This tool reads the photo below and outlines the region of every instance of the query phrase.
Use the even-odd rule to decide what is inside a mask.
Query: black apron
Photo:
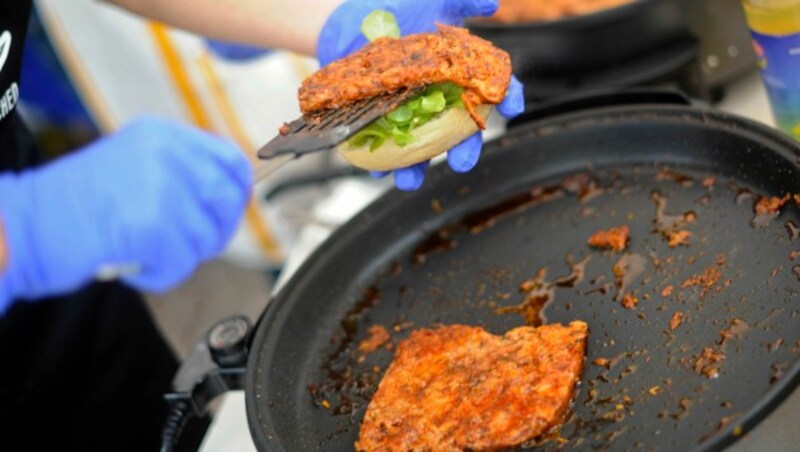
[[[115,450],[146,451],[157,450],[166,413],[163,397],[177,368],[177,361],[157,329],[139,294],[120,283],[91,284],[74,293],[45,300],[17,302],[0,322],[0,450]],[[42,163],[33,141],[14,107],[18,98],[22,52],[31,6],[31,0],[2,0],[0,4],[0,154],[0,172],[19,171]]]

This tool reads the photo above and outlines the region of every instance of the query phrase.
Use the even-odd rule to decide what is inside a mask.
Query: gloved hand
[[[0,275],[0,315],[15,298],[32,299],[73,290],[92,280],[104,266],[122,266],[136,271],[122,279],[138,288],[151,291],[164,291],[187,278],[199,263],[219,253],[224,247],[238,225],[250,192],[251,169],[244,155],[230,142],[189,127],[162,120],[148,118],[134,122],[117,133],[42,168],[15,175],[0,175],[0,217],[9,251],[7,268]]]
[[[400,27],[401,35],[432,31],[436,30],[435,24],[461,25],[465,18],[477,16],[491,16],[499,6],[497,0],[349,0],[344,3],[329,17],[320,34],[317,49],[317,55],[322,66],[326,65],[357,50],[367,43],[367,39],[360,32],[362,20],[371,12],[377,9],[387,10],[394,15]],[[479,132],[449,150],[447,156],[448,165],[456,172],[468,172],[477,164],[483,142],[481,133]],[[499,113],[508,118],[515,117],[524,111],[524,98],[522,85],[513,75],[505,98],[496,108]],[[395,185],[402,190],[417,190],[423,182],[428,162],[423,162],[412,166],[394,171]],[[388,172],[372,172],[373,177],[384,177]]]

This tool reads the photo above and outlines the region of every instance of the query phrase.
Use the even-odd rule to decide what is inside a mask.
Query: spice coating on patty
[[[474,112],[474,108],[480,104],[500,104],[506,93],[511,75],[510,57],[506,52],[493,46],[490,42],[472,35],[466,29],[438,24],[439,32],[416,34],[400,38],[380,38],[347,57],[329,64],[305,79],[299,91],[300,110],[306,114],[326,109],[340,108],[356,101],[405,88],[412,88],[445,82],[452,82],[464,88],[462,99],[465,108],[479,127],[485,128],[484,120]]]
[[[588,328],[585,322],[575,321],[566,326],[556,324],[539,327],[518,327],[501,336],[495,336],[478,327],[455,325],[415,331],[398,346],[396,355],[368,407],[356,446],[357,450],[405,451],[410,450],[491,450],[517,445],[546,433],[561,423],[568,409],[584,364],[585,346]]]

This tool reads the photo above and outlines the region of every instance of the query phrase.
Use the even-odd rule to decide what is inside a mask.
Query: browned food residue
[[[605,358],[595,358],[597,359],[593,360],[593,364],[601,367],[605,367],[608,366],[609,362],[609,360]]]
[[[683,418],[689,414],[689,410],[693,403],[692,399],[686,397],[679,400],[679,411],[671,416],[677,420]]]
[[[700,297],[704,298],[707,293],[712,290],[719,292],[722,290],[722,287],[717,285],[722,276],[720,269],[726,265],[726,259],[724,255],[719,255],[713,264],[708,267],[701,273],[693,276],[683,281],[680,287],[682,288],[693,287],[700,287]]]
[[[760,197],[753,207],[754,215],[755,215],[751,222],[752,227],[765,227],[780,214],[780,209],[790,200],[790,196],[788,194],[782,197]]]
[[[571,288],[580,283],[584,280],[586,272],[586,267],[590,259],[590,255],[578,262],[574,262],[572,256],[568,256],[566,260],[570,268],[570,274],[556,278],[553,282],[554,286]]]
[[[520,284],[519,289],[524,295],[523,301],[517,305],[501,307],[497,309],[497,314],[505,314],[512,313],[520,315],[525,321],[526,325],[537,326],[542,325],[545,320],[542,315],[542,311],[546,304],[550,302],[554,297],[554,286],[546,281],[547,269],[543,267],[539,269],[534,277]]]
[[[389,341],[391,337],[389,332],[385,326],[376,324],[369,327],[367,331],[367,337],[359,343],[358,350],[364,353],[369,353],[373,352]]]
[[[594,360],[591,362],[595,365],[609,369],[613,368],[615,366],[625,358],[631,358],[648,353],[646,350],[637,350],[630,352],[622,352],[610,358],[603,358],[601,357]]]
[[[762,215],[779,213],[781,208],[789,201],[790,197],[788,194],[782,197],[760,197],[754,206],[754,213],[757,215]]]
[[[621,302],[629,292],[630,288],[633,284],[644,272],[647,266],[647,260],[641,255],[628,253],[620,257],[613,267],[613,272],[615,277],[617,292],[615,297],[616,301]]]
[[[586,202],[604,193],[606,191],[599,186],[597,179],[586,173],[578,173],[564,178],[561,183],[561,187],[568,193],[576,195],[580,202]]]
[[[784,376],[786,370],[789,366],[788,363],[775,362],[771,366],[772,373],[770,379],[770,384],[774,384]]]
[[[690,210],[681,214],[669,214],[666,212],[667,206],[667,199],[658,191],[656,190],[651,193],[651,199],[656,203],[656,212],[654,220],[654,227],[655,231],[661,234],[668,242],[668,246],[673,248],[682,245],[688,245],[687,239],[692,235],[689,231],[681,229],[696,221],[697,215],[695,212]]]
[[[743,319],[733,318],[728,326],[719,332],[720,340],[711,346],[704,348],[701,353],[692,357],[693,361],[691,366],[697,373],[705,376],[710,379],[714,379],[718,377],[720,373],[720,364],[725,358],[724,350],[727,344],[731,339],[743,337],[751,328]]]
[[[508,216],[551,201],[560,198],[564,196],[564,190],[559,186],[552,187],[535,187],[529,191],[512,197],[505,200],[500,203],[465,216],[455,228],[464,229],[473,234],[479,233],[495,224]]]
[[[629,293],[626,293],[621,301],[621,305],[626,309],[631,309],[635,308],[638,304],[638,298],[634,296]]]
[[[454,248],[457,243],[451,236],[457,231],[451,227],[446,227],[432,233],[419,243],[413,250],[411,260],[415,264],[421,264],[427,261],[429,255],[438,252],[448,251]]]
[[[655,176],[655,181],[672,181],[684,187],[691,187],[694,181],[692,177],[677,171],[668,168],[664,168],[659,171]]]
[[[359,324],[364,315],[372,309],[380,300],[380,291],[375,287],[369,287],[363,291],[363,295],[345,315],[340,323],[344,334],[332,337],[332,341],[336,344],[335,349],[328,355],[323,367],[327,382],[309,385],[309,390],[313,402],[318,406],[330,408],[333,415],[350,414],[355,410],[361,402],[366,401],[371,393],[371,388],[379,377],[378,372],[370,371],[359,372],[356,367],[358,362],[353,355],[351,347],[359,331]]]
[[[592,235],[587,241],[589,246],[599,248],[610,249],[617,252],[622,251],[626,248],[629,238],[630,231],[627,225],[617,227],[613,227],[608,230],[601,230]]]
[[[783,338],[776,338],[775,340],[771,342],[766,344],[767,349],[769,352],[773,352],[777,350],[782,346],[784,342]]]
[[[727,416],[722,417],[719,422],[716,428],[712,431],[700,438],[700,442],[702,443],[706,441],[714,436],[718,434],[732,421],[739,417],[740,415],[739,413],[735,413],[735,414]]]
[[[712,188],[716,182],[716,178],[713,176],[707,176],[707,177],[703,179],[702,184],[703,187],[708,188]]]
[[[669,327],[671,331],[673,331],[679,327],[682,323],[684,319],[684,314],[680,311],[676,311],[671,318],[669,323]]]
[[[718,377],[720,372],[718,365],[721,361],[725,359],[725,355],[721,351],[717,351],[711,347],[705,347],[701,353],[695,357],[694,370],[697,373],[705,376],[710,379],[714,379]]]
[[[671,296],[674,290],[674,286],[670,285],[669,285],[662,290],[660,294],[662,297],[666,298]]]
[[[735,318],[731,320],[729,327],[720,331],[720,337],[719,346],[724,347],[729,340],[742,337],[751,330],[751,328],[748,323],[743,320],[738,318]]]
[[[583,281],[585,274],[585,269],[591,256],[588,256],[576,263],[572,261],[571,257],[568,257],[567,262],[570,266],[570,274],[555,279],[551,282],[546,281],[548,268],[544,267],[539,269],[534,277],[519,283],[519,290],[524,296],[523,300],[518,304],[510,306],[504,306],[497,309],[497,314],[506,314],[513,313],[521,316],[527,325],[538,326],[546,323],[546,316],[544,311],[548,304],[554,300],[556,287],[573,287]]]
[[[441,201],[437,198],[433,198],[431,201],[431,209],[435,212],[433,213],[440,214],[443,210],[443,209]]]
[[[675,248],[681,245],[689,246],[689,239],[692,235],[690,231],[684,230],[680,230],[676,231],[669,231],[665,233],[668,241],[668,247]]]
[[[392,331],[395,333],[400,333],[412,327],[413,326],[413,322],[407,321],[400,321],[392,325]]]
[[[797,240],[800,236],[800,229],[797,225],[793,220],[788,220],[785,224],[786,229],[788,234],[791,241]]]

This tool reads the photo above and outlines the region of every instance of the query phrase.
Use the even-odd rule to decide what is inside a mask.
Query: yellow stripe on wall
[[[192,120],[196,126],[208,130],[213,130],[211,121],[203,106],[177,51],[170,38],[168,29],[162,24],[151,22],[149,26],[151,34],[157,47],[161,54],[165,65],[183,100],[186,108]],[[251,198],[245,213],[245,220],[256,240],[264,256],[272,262],[279,262],[284,257],[281,249],[261,215],[256,200]],[[242,128],[236,120],[236,128],[228,126],[231,130],[235,139],[243,149],[248,149],[243,145],[248,144],[246,139],[242,143],[241,138],[246,137]],[[248,156],[252,160],[253,152],[247,150]],[[225,107],[231,111],[230,104],[225,102]],[[224,107],[222,116],[226,116]],[[218,94],[214,94],[215,100]]]
[[[166,27],[160,24],[150,22],[150,27],[151,33],[160,52],[164,62],[174,82],[195,125],[201,128],[208,130],[212,129],[211,121],[203,108],[198,96],[193,87],[187,73],[182,64],[180,56],[171,41]]]
[[[258,162],[255,148],[249,139],[214,68],[212,57],[205,51],[199,58],[199,65],[201,72],[209,87],[215,103],[233,138],[246,153],[254,165]],[[274,238],[268,226],[263,220],[257,210],[247,211],[248,217],[253,216],[252,221],[259,224],[260,228],[252,228],[257,240],[264,251],[275,260],[281,260],[283,255],[280,245]]]

